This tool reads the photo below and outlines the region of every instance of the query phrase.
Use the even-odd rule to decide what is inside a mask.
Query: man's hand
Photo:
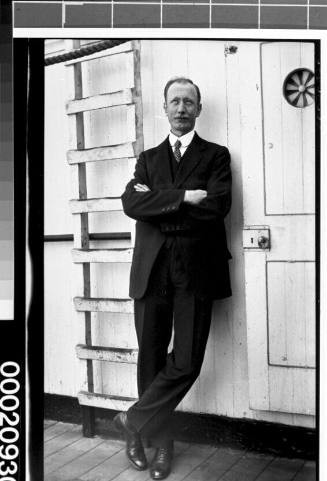
[[[145,192],[150,191],[150,189],[147,185],[143,184],[136,184],[134,187],[134,189],[138,192]]]
[[[205,190],[198,189],[196,190],[187,190],[185,191],[184,202],[187,203],[194,205],[198,204],[207,197],[207,191]]]

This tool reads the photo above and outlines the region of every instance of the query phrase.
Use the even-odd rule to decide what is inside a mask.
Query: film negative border
[[[288,29],[327,29],[327,5],[326,0],[178,0],[142,0],[78,1],[20,1],[13,1],[13,28],[147,28],[256,28],[269,29],[273,28]]]
[[[4,4],[1,8],[2,19],[1,25],[0,64],[0,77],[1,81],[0,96],[1,101],[0,118],[0,321],[13,320],[14,316],[14,169],[13,146],[13,128],[12,105],[13,92],[12,91],[12,63],[11,40],[11,25],[5,22],[10,21],[10,8]]]
[[[13,122],[13,99],[15,95],[13,83],[14,67],[12,33],[12,15],[11,2],[2,0],[0,8],[0,111],[0,446],[0,476],[3,480],[8,479],[19,481],[25,479],[26,443],[26,409],[25,394],[26,382],[25,369],[26,365],[25,308],[25,209],[26,191],[25,166],[26,152],[22,143],[23,161],[19,163],[19,169],[14,168],[14,131],[16,127]],[[21,123],[24,121],[24,109],[20,108]]]

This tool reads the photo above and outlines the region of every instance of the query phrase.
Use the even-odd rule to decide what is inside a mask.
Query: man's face
[[[197,92],[193,84],[175,82],[169,87],[166,100],[164,104],[164,108],[170,124],[172,133],[178,136],[184,135],[194,128],[196,119],[200,114],[202,106],[198,103]]]

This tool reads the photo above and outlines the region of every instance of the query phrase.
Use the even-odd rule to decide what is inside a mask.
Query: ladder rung
[[[71,150],[67,151],[67,160],[69,164],[75,164],[94,161],[114,160],[118,159],[122,160],[125,158],[135,158],[134,147],[132,142],[125,143],[109,146],[98,147],[94,148],[77,150]]]
[[[136,398],[115,396],[96,393],[92,393],[85,391],[80,391],[78,394],[78,399],[80,404],[83,405],[95,407],[115,410],[120,411],[125,411],[133,404],[138,400]]]
[[[137,364],[137,359],[138,351],[134,349],[128,349],[107,347],[97,346],[90,346],[78,344],[76,348],[77,357],[80,359],[95,360],[111,362],[122,363]]]
[[[115,197],[113,198],[100,198],[96,199],[74,200],[76,199],[70,201],[71,213],[73,214],[88,213],[110,211],[122,211],[122,203],[120,198]]]
[[[98,298],[93,298],[75,297],[74,300],[75,309],[78,311],[97,312],[103,312],[122,313],[131,314],[134,312],[133,305],[133,301],[129,299],[120,299]]]
[[[97,95],[80,99],[74,100],[67,102],[66,107],[66,114],[74,114],[87,111],[94,110],[111,107],[124,105],[128,105],[133,103],[133,97],[131,89],[126,89],[115,92]]]
[[[113,249],[73,249],[72,252],[73,262],[78,263],[126,263],[130,263],[132,259],[133,249],[129,248],[117,248]]]

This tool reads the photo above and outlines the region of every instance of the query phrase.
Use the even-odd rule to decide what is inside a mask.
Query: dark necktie
[[[175,159],[176,159],[177,163],[179,163],[181,159],[181,155],[180,148],[182,144],[181,144],[180,140],[177,140],[174,145],[174,151],[173,151]]]

